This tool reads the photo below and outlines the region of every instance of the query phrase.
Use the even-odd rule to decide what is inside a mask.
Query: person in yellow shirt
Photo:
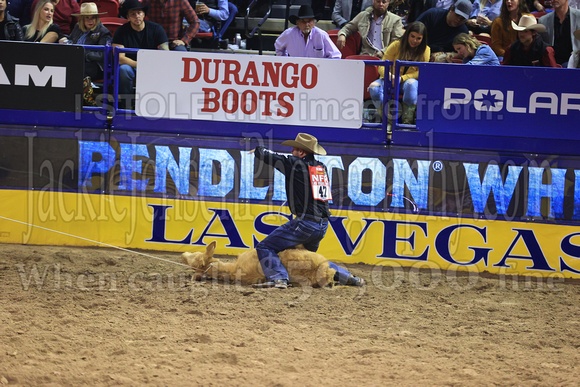
[[[392,61],[400,60],[405,61],[428,62],[430,57],[430,49],[427,45],[427,31],[425,25],[420,22],[414,22],[409,24],[403,36],[389,45],[382,59]],[[401,85],[403,92],[402,114],[401,119],[403,124],[414,124],[415,120],[418,94],[418,75],[419,71],[417,67],[402,67],[400,71],[400,76],[398,80],[394,79],[394,74],[388,73],[388,78],[387,90],[393,89],[395,81],[398,81]],[[375,106],[381,113],[383,110],[383,98],[385,86],[385,66],[379,66],[379,70],[380,78],[369,85],[368,90]]]

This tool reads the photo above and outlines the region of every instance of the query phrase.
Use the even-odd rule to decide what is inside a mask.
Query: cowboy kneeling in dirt
[[[278,227],[256,246],[257,254],[265,276],[268,282],[261,284],[261,287],[273,287],[283,289],[288,287],[289,275],[278,256],[279,252],[302,244],[306,250],[316,252],[327,231],[330,212],[328,202],[332,199],[326,166],[314,158],[314,154],[326,155],[325,149],[319,145],[317,140],[314,136],[304,133],[299,133],[295,140],[286,140],[281,144],[293,147],[291,156],[280,155],[260,145],[254,151],[257,159],[277,169],[285,175],[285,184],[289,208],[294,216],[292,220]],[[334,280],[343,285],[364,286],[364,280],[354,276],[347,270],[329,261],[330,268],[337,270]]]

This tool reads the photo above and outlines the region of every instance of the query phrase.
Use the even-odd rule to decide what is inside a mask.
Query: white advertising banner
[[[138,65],[136,88],[136,112],[139,116],[155,118],[190,119],[310,126],[360,128],[362,121],[364,74],[364,62],[356,60],[341,60],[191,52],[184,53],[155,50],[140,50],[137,57]]]

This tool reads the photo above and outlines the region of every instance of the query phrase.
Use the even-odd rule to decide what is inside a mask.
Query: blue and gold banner
[[[285,204],[284,175],[257,162],[249,150],[262,143],[277,151],[290,151],[266,139],[224,139],[153,135],[80,129],[65,131],[17,131],[5,129],[0,142],[0,204],[0,242],[77,245],[104,243],[115,246],[180,252],[202,248],[213,240],[218,240],[218,254],[236,254],[252,247],[291,216]],[[580,276],[580,234],[577,223],[580,216],[580,160],[554,156],[539,158],[476,154],[397,148],[345,148],[325,143],[329,155],[319,157],[328,167],[332,195],[330,227],[319,252],[337,261],[381,265],[397,264],[410,266],[422,263],[435,264],[444,269],[526,274]]]

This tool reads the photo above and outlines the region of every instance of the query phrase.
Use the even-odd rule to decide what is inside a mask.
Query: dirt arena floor
[[[462,276],[436,271],[398,270],[362,265],[349,265],[352,272],[368,280],[365,288],[338,287],[321,289],[295,287],[287,290],[261,289],[193,280],[190,269],[117,249],[0,245],[0,385],[97,385],[101,386],[170,385],[232,386],[401,385],[579,385],[580,362],[580,284],[575,281],[528,281],[489,275]],[[158,257],[179,261],[179,254],[147,252]]]

